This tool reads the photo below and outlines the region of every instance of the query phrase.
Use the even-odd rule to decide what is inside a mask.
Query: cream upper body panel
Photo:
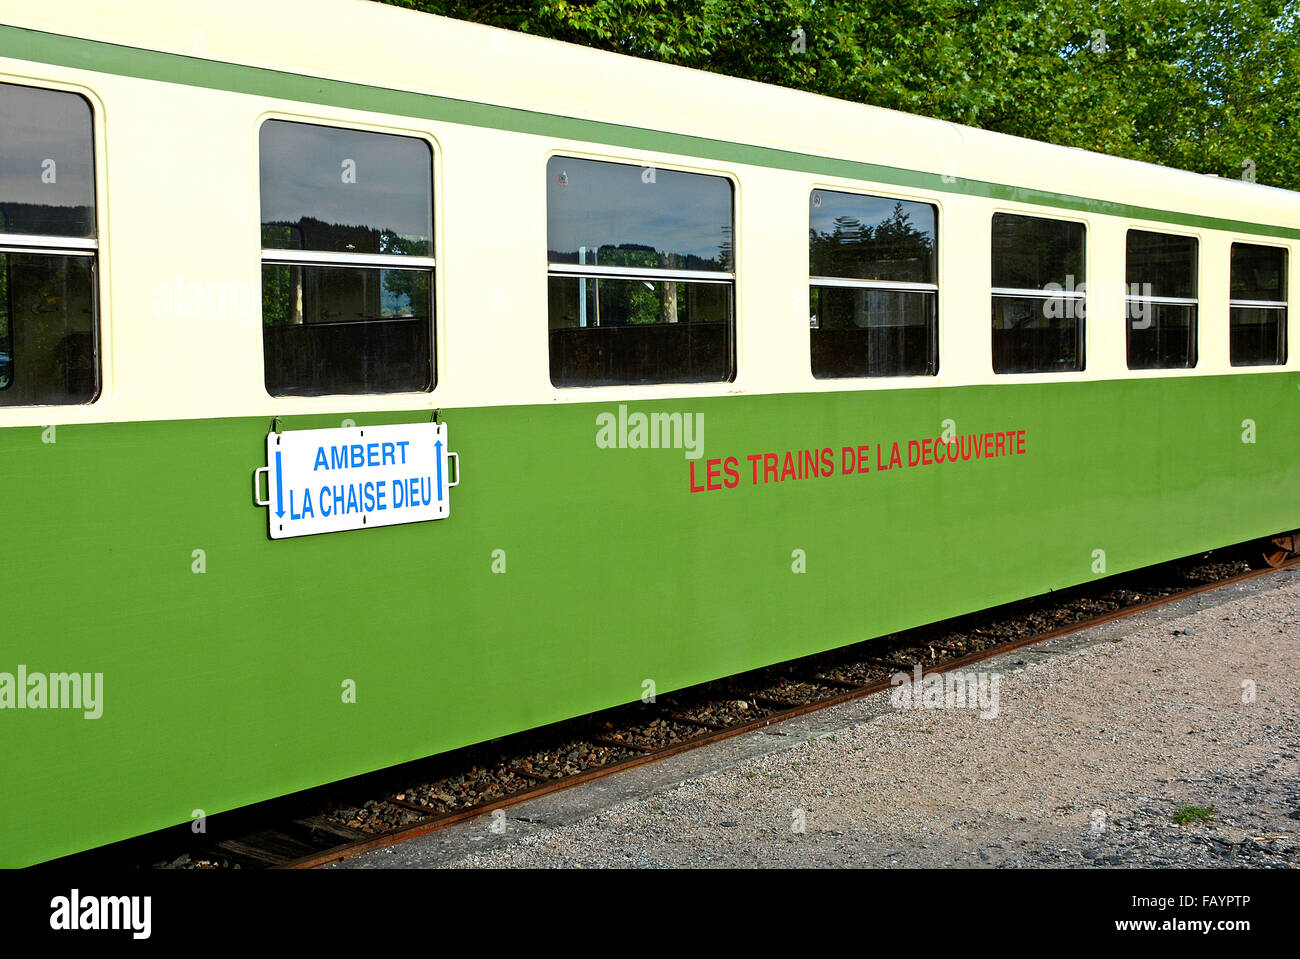
[[[1227,373],[1227,255],[1234,240],[1287,248],[1291,291],[1300,279],[1300,194],[1183,172],[421,14],[363,0],[145,0],[117,9],[81,0],[49,5],[3,5],[0,24],[172,55],[164,78],[132,76],[117,56],[70,65],[0,55],[0,80],[83,92],[94,106],[100,262],[101,397],[87,406],[0,409],[0,426],[562,402],[618,402],[625,399]],[[433,146],[436,387],[430,394],[272,398],[264,387],[260,309],[258,127],[268,118],[298,119],[424,137]],[[556,389],[548,377],[545,166],[556,152],[725,175],[735,183],[736,379],[730,383]],[[1085,371],[995,378],[989,361],[990,221],[995,212],[1021,212],[1084,222],[1089,286],[1123,285],[1125,232],[1131,227],[1192,235],[1199,241],[1201,355],[1196,369],[1131,373],[1125,364],[1123,319],[1101,301],[1089,305]],[[808,198],[815,187],[921,200],[939,207],[939,374],[907,379],[814,380],[808,364]],[[491,111],[465,122],[319,104],[282,96],[283,85],[242,74],[234,91],[206,81],[203,60],[526,111],[498,130]],[[617,126],[581,126],[592,138],[578,140],[564,117]],[[1294,347],[1287,365],[1262,370],[1298,369]],[[1248,224],[1280,228],[1270,238]],[[1085,198],[1085,209],[1070,209],[1069,198]],[[1189,222],[1168,223],[1159,210]],[[1300,336],[1291,310],[1292,344]]]

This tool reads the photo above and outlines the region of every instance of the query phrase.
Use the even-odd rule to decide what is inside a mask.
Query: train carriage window
[[[1021,373],[1075,371],[1084,369],[1084,338],[1086,307],[1085,226],[1080,223],[1001,213],[992,216],[992,334],[993,364],[995,373]]]
[[[933,375],[937,373],[937,208],[930,204],[816,189],[810,196],[809,234],[810,256],[810,346],[812,373],[817,378]]]
[[[548,277],[549,295],[548,328],[551,383],[558,387],[728,381],[734,377],[734,271],[732,245],[733,191],[728,178],[626,164],[556,156],[547,164]]]
[[[428,143],[418,138],[274,120],[260,129],[263,334],[266,388],[271,395],[373,394],[428,391],[435,383],[433,344],[432,153]]]
[[[1234,242],[1231,249],[1230,300],[1230,361],[1233,366],[1281,365],[1287,362],[1287,315],[1288,307],[1286,283],[1287,253],[1286,249]]]
[[[97,253],[92,118],[89,102],[79,94],[0,83],[0,279],[0,407],[91,403],[98,394],[96,259]]]
[[[1129,369],[1191,368],[1197,365],[1197,265],[1198,244],[1195,238],[1136,230],[1127,233],[1126,264],[1126,285],[1127,364]]]

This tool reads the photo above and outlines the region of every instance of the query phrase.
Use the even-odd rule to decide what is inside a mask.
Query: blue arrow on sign
[[[277,450],[276,456],[277,492],[277,517],[284,517],[283,502],[281,452]]]
[[[435,442],[435,450],[436,472],[438,501],[441,502],[443,498],[442,467],[441,459],[442,447],[442,442],[439,440]]]

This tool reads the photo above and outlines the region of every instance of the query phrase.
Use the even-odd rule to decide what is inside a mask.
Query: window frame
[[[811,233],[811,208],[813,196],[819,192],[922,205],[932,208],[934,213],[934,281],[930,283],[910,281],[865,280],[854,278],[811,274],[812,241],[808,240],[808,305],[811,310],[812,291],[814,287],[869,290],[905,293],[909,292],[933,294],[931,328],[932,353],[927,361],[930,370],[923,373],[880,374],[860,373],[842,376],[818,375],[813,368],[812,337],[815,328],[809,325],[809,371],[814,381],[845,381],[928,380],[939,375],[942,362],[941,335],[942,300],[939,281],[942,274],[942,251],[941,234],[944,211],[938,198],[899,195],[886,192],[870,192],[858,185],[852,188],[815,184],[808,187],[809,222],[804,234]]]
[[[1201,254],[1202,236],[1192,233],[1175,233],[1130,224],[1125,229],[1125,288],[1124,292],[1125,354],[1126,367],[1129,372],[1166,372],[1181,370],[1192,371],[1198,367],[1201,359],[1200,340],[1201,331],[1200,298],[1202,273],[1201,266]],[[1132,293],[1132,284],[1128,275],[1127,262],[1129,250],[1128,245],[1131,235],[1136,232],[1159,236],[1187,239],[1193,242],[1193,274],[1192,285],[1196,294],[1192,297],[1144,296]],[[1130,304],[1145,303],[1155,306],[1180,306],[1192,308],[1188,364],[1184,366],[1171,366],[1133,367],[1129,334],[1133,331]]]
[[[426,397],[436,392],[442,379],[440,375],[440,315],[439,276],[437,265],[441,219],[438,215],[440,207],[439,147],[437,141],[425,131],[342,121],[337,119],[273,112],[261,115],[253,128],[256,193],[255,244],[257,251],[257,282],[253,289],[261,289],[264,266],[331,267],[345,269],[401,269],[427,272],[429,276],[430,325],[429,334],[430,385],[422,390],[366,393],[272,393],[267,386],[266,351],[263,331],[265,318],[259,296],[258,332],[263,345],[259,351],[260,383],[265,394],[276,401],[286,400],[307,402],[345,398],[357,400],[380,400],[390,397]],[[430,256],[412,256],[397,254],[354,253],[319,250],[265,248],[262,243],[261,141],[264,128],[269,122],[281,122],[419,140],[428,148],[430,156]]]
[[[42,410],[73,409],[92,406],[101,402],[105,391],[104,339],[103,335],[104,311],[102,300],[102,256],[99,240],[102,234],[105,201],[100,173],[102,114],[99,103],[89,90],[52,81],[40,81],[0,74],[0,84],[79,97],[87,105],[90,122],[90,194],[93,205],[91,221],[93,235],[89,237],[73,237],[42,234],[0,233],[0,254],[82,257],[90,259],[91,352],[94,374],[94,390],[87,400],[76,402],[0,405],[0,414],[23,410]]]
[[[1042,300],[1061,299],[1074,303],[1084,303],[1083,317],[1076,317],[1075,322],[1079,324],[1078,339],[1078,368],[1070,370],[997,370],[997,352],[993,341],[997,330],[990,325],[990,367],[994,376],[1078,376],[1088,372],[1088,319],[1093,303],[1088,277],[1092,274],[1091,262],[1092,244],[1088,241],[1092,230],[1091,221],[1082,216],[1056,216],[1038,211],[1034,212],[996,207],[989,215],[989,228],[990,308],[998,297]],[[1078,292],[1078,281],[1073,290],[1050,291],[1043,289],[1034,289],[993,286],[994,258],[998,253],[993,247],[993,223],[998,216],[1008,216],[1079,225],[1083,230],[1083,245],[1081,263],[1084,273],[1082,281],[1084,292]]]
[[[1229,242],[1228,285],[1228,351],[1229,367],[1233,369],[1264,369],[1269,370],[1285,367],[1288,363],[1290,347],[1289,329],[1290,317],[1289,299],[1291,294],[1290,276],[1292,249],[1288,246],[1235,237]],[[1283,258],[1280,277],[1283,299],[1277,301],[1255,300],[1236,300],[1232,298],[1233,248],[1239,245],[1259,247],[1281,251]],[[1237,363],[1232,360],[1232,314],[1235,309],[1277,310],[1281,315],[1279,323],[1280,357],[1276,363]]]
[[[542,183],[548,183],[550,162],[557,157],[615,165],[716,177],[725,180],[730,188],[730,234],[732,246],[732,270],[715,271],[552,262],[549,257],[549,206],[544,193],[542,198],[543,240],[546,263],[545,281],[548,288],[552,279],[613,280],[712,284],[730,286],[729,344],[728,373],[723,379],[695,381],[662,380],[640,383],[556,384],[551,366],[549,308],[547,314],[547,346],[546,350],[547,382],[553,390],[564,392],[587,390],[629,390],[725,387],[735,383],[740,376],[739,359],[740,318],[739,285],[741,250],[738,227],[740,216],[740,184],[736,176],[727,171],[694,167],[685,164],[588,153],[578,150],[552,149],[541,158]]]

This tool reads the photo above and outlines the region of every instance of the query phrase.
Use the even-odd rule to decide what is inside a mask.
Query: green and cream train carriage
[[[706,680],[1212,547],[1300,528],[1300,383],[1287,300],[1300,271],[1300,199],[1292,193],[1183,173],[360,2],[138,2],[128,9],[71,0],[6,7],[0,19],[0,624],[0,862],[19,866],[429,754]],[[443,518],[366,527],[374,505],[319,486],[345,524],[309,535],[276,537],[275,451],[319,435],[362,450],[365,429],[431,437],[434,422],[463,469],[438,446]]]

